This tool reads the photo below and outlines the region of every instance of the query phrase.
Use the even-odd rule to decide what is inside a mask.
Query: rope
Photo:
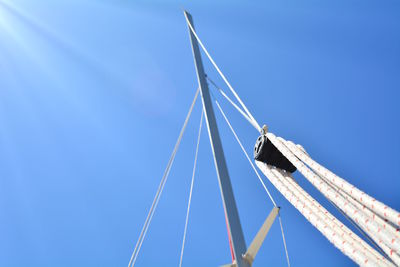
[[[249,118],[241,108],[229,98],[223,90],[219,87],[216,84],[212,79],[207,76],[206,77],[214,87],[214,88],[218,90],[218,91],[224,98],[228,100],[228,101],[235,109],[240,112],[242,116],[257,130],[259,130],[258,127],[251,118]]]
[[[190,188],[189,198],[187,208],[185,223],[184,229],[184,233],[182,243],[180,258],[179,267],[183,266],[182,265],[183,256],[187,231],[188,222],[191,204],[193,188],[197,161],[199,146],[201,134],[202,125],[203,119],[204,109],[202,109],[201,117],[200,122],[198,134],[196,149],[194,161],[192,176]]]
[[[311,169],[320,173],[325,177],[333,184],[362,204],[378,215],[387,220],[398,227],[400,226],[400,213],[397,211],[370,196],[356,187],[327,169],[315,161],[310,157],[301,151],[295,155],[305,163],[310,166]]]
[[[396,253],[399,253],[400,249],[400,240],[394,235],[385,227],[381,227],[375,219],[375,212],[370,216],[360,209],[350,201],[346,199],[343,195],[332,191],[331,184],[340,189],[341,192],[346,192],[341,185],[336,184],[328,180],[328,172],[324,172],[321,170],[317,169],[316,173],[313,172],[301,161],[303,152],[297,147],[289,143],[291,142],[283,142],[278,138],[274,137],[270,132],[269,137],[274,144],[303,174],[319,190],[329,199],[331,200],[340,208],[367,233],[379,244],[383,242]],[[353,187],[353,194],[356,188]],[[287,143],[290,146],[286,146]],[[329,185],[327,181],[329,181]]]
[[[348,238],[347,235],[343,235],[340,227],[335,226],[335,220],[328,219],[333,215],[328,212],[326,213],[318,209],[320,205],[299,186],[289,182],[289,177],[284,175],[277,169],[259,161],[255,162],[260,169],[289,202],[316,228],[336,247],[355,262],[362,266],[383,266],[387,264],[379,264],[369,255],[365,253],[361,250],[355,249],[353,242],[348,242]]]
[[[388,260],[397,265],[400,265],[400,259],[397,253],[393,253],[393,251],[382,242],[380,242],[376,238],[375,240],[371,237],[355,222],[343,211],[334,203],[329,199],[327,200],[348,220],[364,237],[366,239],[380,252],[380,254]],[[341,195],[347,200],[351,203],[356,206],[356,204],[361,205],[359,202],[355,201],[350,201],[354,199],[350,197],[347,197],[345,192],[343,192],[338,188],[332,184],[324,178],[321,174],[315,173],[318,175],[328,183],[337,193]],[[358,208],[358,212],[365,212],[366,210],[359,207],[356,208]],[[380,216],[375,216],[375,219],[379,217]],[[380,244],[378,245],[377,241]]]
[[[134,266],[143,242],[157,206],[161,195],[168,177],[171,168],[175,158],[176,153],[179,147],[184,132],[196,101],[200,90],[198,88],[195,94],[195,96],[189,110],[181,130],[179,136],[172,153],[162,178],[155,196],[148,214],[135,247],[128,265],[128,267]]]
[[[339,194],[338,194],[322,179],[313,172],[290,151],[289,148],[271,133],[267,133],[268,137],[271,141],[294,166],[326,197],[331,200],[337,205],[356,222],[372,237],[376,236],[378,238],[384,242],[395,251],[398,251],[399,245],[394,238],[383,231],[383,229],[379,229],[379,227],[375,221],[361,212],[358,212],[357,208],[347,201]],[[392,244],[389,243],[393,240]]]
[[[228,119],[222,109],[217,100],[215,100],[217,106],[223,116],[225,120],[232,132],[235,138],[242,150],[249,162],[260,181],[268,195],[272,202],[275,207],[277,207],[276,203],[273,198],[262,179],[261,178],[258,172],[243,146],[240,140],[237,135]],[[281,232],[286,256],[288,267],[290,267],[290,263],[288,251],[286,243],[285,237],[281,220],[280,214],[279,213],[279,217]]]
[[[203,50],[209,59],[220,75],[229,88],[240,104],[247,114],[250,119],[256,124],[258,132],[259,131],[261,131],[261,128],[257,122],[244,104],[236,92],[230,84],[211,56],[196,33],[188,18],[185,13],[185,16],[188,26],[200,45]]]
[[[348,220],[373,246],[384,256],[381,257],[383,257],[389,261],[397,266],[400,266],[400,259],[397,253],[393,253],[393,250],[392,250],[383,243],[381,242],[379,246],[367,233],[366,233],[350,218],[338,207],[331,201],[329,200],[330,203]]]
[[[374,246],[376,250],[380,252],[382,255],[386,256],[386,254],[382,249],[382,248],[377,245],[375,241],[358,226],[352,219],[348,217],[348,215],[341,210],[337,205],[330,200],[328,199],[329,202],[348,220],[363,236],[366,239]]]
[[[335,231],[337,235],[341,236],[344,240],[344,241],[353,246],[353,249],[359,250],[362,254],[367,255],[373,255],[380,264],[378,265],[387,265],[384,263],[382,263],[383,257],[378,252],[374,250],[364,241],[360,238],[340,221],[329,212],[319,203],[300,187],[298,183],[295,181],[290,173],[274,168],[271,172],[281,176],[285,178],[281,180],[286,186],[289,189],[301,199],[298,201],[304,200],[304,204],[323,221],[326,225],[330,227]],[[375,261],[372,257],[370,260]],[[310,215],[306,213],[307,217]],[[303,206],[302,210],[305,208]]]
[[[360,199],[355,198],[343,190],[344,185],[338,186],[333,184],[331,180],[330,181],[326,175],[325,177],[324,172],[320,169],[314,168],[314,171],[323,179],[332,186],[338,191],[349,201],[368,216],[373,218],[380,226],[382,228],[387,231],[398,239],[400,238],[400,229],[396,226],[386,219],[384,219],[378,214],[372,210],[366,204],[362,204]],[[309,155],[304,153],[304,150],[299,151],[293,151],[301,154],[295,155],[300,158],[305,155],[308,157],[308,160],[312,158]],[[287,146],[293,150],[297,146],[293,142],[289,141],[284,141]],[[353,190],[349,192],[352,193]],[[308,164],[309,162],[305,162]]]
[[[341,209],[334,203],[329,199],[327,200],[347,219],[364,237],[366,239],[383,255],[387,255],[386,254],[378,244],[366,233],[361,229],[359,225],[355,222]],[[339,194],[343,196],[343,197],[354,205],[356,206],[359,211],[360,212],[365,212],[365,209],[361,209],[361,204],[349,196],[344,192],[330,182],[321,174],[317,172],[314,172],[319,176]],[[378,217],[380,216],[375,216]]]

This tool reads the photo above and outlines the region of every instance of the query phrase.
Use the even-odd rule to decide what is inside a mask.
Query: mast
[[[223,203],[230,242],[232,255],[234,263],[239,267],[250,267],[250,264],[243,257],[246,252],[246,246],[237,208],[228,171],[221,141],[212,104],[212,103],[206,78],[199,48],[198,42],[189,26],[189,31],[195,66],[200,89],[210,141],[220,188],[221,195]],[[192,16],[185,10],[184,14],[194,30],[194,28]]]

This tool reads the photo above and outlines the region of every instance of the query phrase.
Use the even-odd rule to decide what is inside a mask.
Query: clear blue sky
[[[251,3],[202,1],[188,3],[177,1],[93,1],[63,0],[58,1],[0,0],[0,266],[10,267],[21,266],[126,266],[197,85],[187,29],[181,8],[187,8],[193,15],[198,32],[215,59],[258,121],[268,124],[271,132],[302,144],[314,158],[358,187],[400,211],[400,178],[397,171],[400,161],[399,117],[400,111],[400,1],[260,1]],[[197,104],[136,266],[177,266],[184,223],[200,110]],[[184,266],[216,266],[229,263],[230,257],[221,199],[207,135],[203,131],[184,262]],[[246,240],[248,245],[271,209],[272,205],[219,114],[219,125]],[[294,209],[267,180],[267,185],[281,208],[292,266],[353,266],[352,262],[335,248]],[[253,266],[286,266],[278,224],[274,224]],[[222,103],[248,152],[252,150],[257,134],[231,107]],[[333,212],[332,207],[298,174],[298,181]],[[206,72],[222,86],[222,82],[207,61]]]

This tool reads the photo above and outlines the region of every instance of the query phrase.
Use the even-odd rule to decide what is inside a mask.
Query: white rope
[[[386,259],[390,260],[394,263],[399,266],[400,262],[398,257],[396,253],[392,253],[392,255],[390,255],[391,250],[383,243],[379,245],[366,233],[350,218],[346,214],[345,212],[344,212],[338,207],[332,201],[328,199],[329,202],[347,219],[364,237],[366,239],[381,253],[379,254],[385,255]]]
[[[213,59],[210,55],[200,39],[195,31],[188,18],[185,13],[185,16],[188,26],[200,45],[203,50],[209,59],[220,75],[231,91],[238,101],[252,121],[257,125],[257,130],[261,132],[261,128],[257,122],[244,104],[236,92],[230,84],[226,78]]]
[[[367,207],[372,211],[382,217],[386,219],[390,222],[398,227],[400,224],[400,213],[397,211],[370,196],[345,180],[327,169],[315,161],[310,157],[304,153],[298,153],[295,155],[305,163],[310,166],[310,168],[320,173],[330,181],[330,182],[338,187],[359,202]]]
[[[348,206],[353,206],[358,214],[362,214],[365,219],[360,220],[351,218],[350,222],[355,223],[369,235],[372,239],[374,244],[378,245],[390,259],[400,266],[400,261],[399,250],[393,246],[399,239],[399,234],[395,228],[390,224],[386,222],[377,214],[369,209],[344,191],[342,190],[343,186],[339,187],[331,182],[324,174],[319,168],[319,170],[313,169],[314,172],[330,186],[344,199],[351,204]],[[312,160],[309,156],[305,154],[303,150],[299,149],[293,142],[287,141],[282,138],[278,137],[279,141],[283,142],[294,154],[300,158],[309,157],[308,161]],[[343,210],[330,200],[333,205],[347,218],[352,217],[353,213],[347,214],[347,212]],[[377,232],[372,231],[375,228],[367,226],[369,221],[370,221],[376,224],[378,228]],[[381,234],[385,234],[390,237],[387,241]],[[364,235],[363,231],[360,232]]]
[[[320,218],[339,235],[347,242],[352,245],[355,249],[359,250],[362,254],[367,255],[372,255],[376,259],[372,258],[371,260],[378,261],[379,265],[384,265],[380,262],[385,258],[376,251],[363,240],[347,227],[340,221],[329,212],[319,203],[306,192],[300,186],[293,178],[291,174],[282,170],[277,169],[273,167],[272,172],[276,174],[276,176],[281,175],[285,178],[282,181],[296,196],[305,201],[305,205],[314,213]]]
[[[389,259],[397,265],[400,266],[400,259],[399,255],[387,246],[383,241],[378,238],[374,236],[370,236],[355,222],[343,211],[334,203],[329,199],[328,200],[347,220],[377,249],[382,255],[386,255]],[[374,213],[368,213],[369,209],[367,209],[362,205],[337,187],[329,182],[327,179],[320,174],[316,173],[339,194],[357,208],[359,212],[364,213],[371,218],[376,220],[380,218],[379,216]],[[383,221],[382,220],[384,229],[388,230],[392,227]],[[396,235],[397,233],[395,232],[389,234]]]
[[[328,179],[325,178],[327,177],[323,177],[327,183],[328,183],[344,196],[346,200],[347,200],[368,216],[373,218],[383,229],[387,230],[390,234],[394,236],[398,239],[400,238],[400,229],[391,224],[386,221],[381,217],[373,212],[364,205],[360,203],[350,196],[343,191],[339,188],[330,183]]]
[[[257,131],[259,131],[258,126],[250,117],[246,115],[244,111],[235,103],[233,102],[221,88],[217,86],[215,82],[210,78],[207,75],[206,77],[211,83],[225,99],[227,99],[230,104],[249,122]]]
[[[271,133],[267,133],[268,137],[271,141],[282,153],[315,187],[329,199],[333,201],[337,205],[357,223],[361,226],[363,230],[367,232],[371,237],[375,236],[384,242],[395,251],[399,251],[400,245],[397,239],[387,233],[384,229],[380,229],[379,225],[371,218],[362,212],[358,212],[357,208],[349,202],[344,199],[341,195],[336,193],[327,183],[312,171],[301,161],[287,148],[285,144],[278,139]]]
[[[362,215],[358,218],[365,218],[363,219],[354,219],[353,213],[348,214],[348,208],[347,211],[342,209],[348,215],[369,234],[386,253],[390,252],[390,255],[394,253],[389,249],[388,251],[386,246],[382,245],[382,241],[386,243],[386,245],[393,249],[397,254],[400,250],[399,239],[394,230],[391,226],[387,224],[383,221],[383,226],[382,224],[382,220],[379,220],[379,215],[374,212],[367,209],[361,203],[349,195],[347,193],[343,188],[343,183],[340,187],[336,184],[329,180],[327,176],[327,172],[323,172],[322,169],[316,170],[313,169],[324,182],[329,185],[335,190],[340,192],[340,195],[343,200],[351,204],[342,208],[347,208],[352,207],[355,209],[357,214]],[[281,138],[277,139],[290,149],[299,159],[308,157],[308,162],[312,161],[312,159],[296,146],[292,142],[288,142]],[[351,193],[356,190],[354,190],[349,192]]]
[[[291,178],[283,176],[282,173],[262,162],[256,161],[257,165],[270,181],[295,208],[315,227],[337,248],[354,261],[360,265],[365,266],[394,266],[383,259],[380,264],[377,263],[378,259],[376,260],[362,250],[355,249],[354,242],[348,242],[350,237],[342,232],[341,228],[335,225],[335,221],[328,218],[333,215],[328,212],[325,213],[318,209],[320,205],[314,200],[310,202],[311,198],[300,186],[294,187],[294,183],[289,183],[287,179]]]
[[[349,194],[341,188],[345,187],[343,185],[340,187],[332,183],[329,177],[325,176],[323,170],[317,168],[319,167],[314,166],[313,170],[322,178],[328,183],[332,185],[336,189],[342,193],[345,198],[368,216],[373,218],[381,227],[383,229],[388,232],[392,235],[396,236],[396,239],[400,239],[400,231],[399,227],[391,223],[387,219],[383,219],[379,214],[372,210],[365,204],[363,204],[353,196]],[[302,150],[300,151],[296,151],[296,146],[293,142],[282,139],[289,148],[295,152],[299,158],[307,159],[305,163],[310,166],[309,164],[314,164],[311,162],[314,162],[309,155]],[[351,193],[356,190],[351,190],[350,193]]]
[[[358,230],[371,241],[370,237],[373,241],[371,243],[378,246],[380,251],[387,255],[390,259],[398,265],[400,265],[400,258],[397,250],[391,246],[398,240],[398,233],[394,227],[386,222],[377,214],[372,211],[342,190],[343,186],[339,187],[331,182],[324,174],[328,172],[323,173],[321,169],[314,168],[313,170],[318,178],[322,179],[326,185],[336,191],[335,198],[345,204],[342,206],[346,211],[342,210],[342,208],[338,207],[334,200],[327,198],[351,223],[356,225]],[[287,141],[280,137],[276,138],[289,149],[291,153],[302,160],[308,157],[307,164],[312,160],[306,152],[302,148],[290,141]],[[369,222],[375,222],[378,227],[377,233],[376,228],[368,226]],[[391,238],[384,240],[381,235],[385,233]],[[306,179],[309,171],[307,169],[305,175]],[[354,208],[349,214],[350,207]],[[355,213],[359,216],[354,217]],[[297,158],[293,158],[295,162]],[[364,231],[369,234],[367,236]],[[319,183],[319,186],[323,185]],[[329,192],[329,188],[328,190],[325,192]]]
[[[155,196],[148,214],[135,247],[128,265],[128,267],[133,267],[135,263],[143,242],[157,206],[161,195],[168,177],[170,170],[175,158],[176,153],[179,147],[184,132],[196,101],[199,93],[199,87],[195,94],[195,96],[189,110],[181,130],[179,136],[172,153],[162,178]]]
[[[318,172],[312,173],[308,170],[308,168],[300,164],[296,166],[302,174],[314,184],[328,199],[351,223],[355,223],[362,229],[361,233],[364,235],[363,231],[365,231],[373,240],[372,244],[379,246],[379,250],[383,250],[383,254],[386,254],[392,261],[398,265],[400,265],[400,258],[398,255],[397,247],[395,247],[396,235],[389,231],[391,227],[380,226],[377,220],[380,217],[374,213],[366,213],[370,210],[364,207],[358,202],[348,195],[338,187],[330,182],[324,175]],[[293,163],[299,160],[295,157],[300,153],[304,153],[304,151],[293,143],[285,140],[283,138],[277,137],[279,147],[279,141],[282,145],[281,149],[285,150],[285,145],[293,155],[286,154],[285,156]],[[321,182],[319,182],[314,178],[319,178]],[[385,239],[387,235],[390,239]]]
[[[275,207],[277,207],[276,202],[275,202],[265,184],[261,178],[258,172],[243,146],[240,140],[237,135],[228,119],[222,109],[217,100],[215,100],[217,106],[220,111],[238,143],[253,169],[260,181],[268,195],[272,202]],[[286,243],[285,237],[281,220],[280,214],[279,213],[279,218],[281,230],[282,237],[284,245],[285,252],[288,266],[290,267],[290,263],[288,251]]]
[[[184,252],[187,229],[189,216],[191,204],[192,196],[193,189],[195,176],[197,161],[199,146],[201,134],[202,125],[203,119],[204,109],[202,109],[201,117],[200,122],[198,134],[196,149],[194,161],[193,170],[192,175],[190,188],[189,197],[187,208],[185,223],[184,230],[183,238],[182,242],[180,258],[179,267],[183,266],[182,265],[183,256]]]
[[[390,232],[390,234],[396,236],[399,240],[400,236],[400,229],[387,221],[386,221],[380,216],[374,212],[369,209],[366,205],[362,204],[344,191],[339,187],[335,185],[320,171],[313,169],[313,171],[317,174],[323,179],[331,186],[343,196],[346,200],[350,202],[360,210],[368,216],[373,218],[382,228]],[[280,137],[277,138],[284,143],[296,156],[304,153],[306,155],[310,158],[310,156],[305,152],[304,148],[300,147],[292,142],[284,139]],[[297,151],[297,148],[300,148],[301,151]]]

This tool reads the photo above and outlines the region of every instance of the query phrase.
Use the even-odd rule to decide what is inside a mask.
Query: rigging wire
[[[245,113],[237,104],[233,102],[221,88],[210,78],[206,75],[206,77],[214,87],[216,89],[217,89],[220,94],[226,99],[227,99],[230,104],[246,119],[256,130],[259,130],[258,127],[252,119],[247,115]]]
[[[240,141],[237,135],[226,116],[222,109],[217,100],[215,100],[215,102],[217,106],[224,118],[231,130],[240,146],[245,155],[252,167],[263,186],[274,206],[277,207],[277,205],[273,198],[262,179],[254,165],[243,146]]]
[[[290,267],[290,263],[289,256],[286,243],[283,227],[282,221],[280,213],[280,211],[279,211],[278,215],[282,236],[282,238],[284,246],[286,258],[288,266],[289,267]]]
[[[187,232],[188,222],[191,204],[193,188],[194,184],[195,175],[197,162],[199,146],[201,134],[203,118],[204,113],[204,109],[202,108],[201,116],[198,134],[197,141],[195,156],[192,175],[190,188],[189,197],[187,208],[183,237],[181,250],[179,266],[180,267],[182,266],[183,257],[185,245],[186,236]]]
[[[217,65],[207,50],[198,36],[185,13],[185,17],[189,28],[197,40],[203,50],[215,68],[229,88],[233,94],[245,111],[250,119],[256,124],[258,132],[259,131],[261,131],[261,128],[257,122],[247,108],[238,95]]]
[[[260,176],[253,163],[250,159],[248,155],[237,136],[226,116],[222,109],[217,100],[215,100],[216,103],[218,108],[222,114],[225,120],[229,126],[240,146],[245,155],[263,186],[268,195],[273,203],[276,208],[277,206],[275,202]],[[239,111],[244,118],[254,127],[258,130],[259,130],[259,125],[254,123],[258,123],[249,118],[240,107],[237,106],[215,82],[210,78],[206,75],[207,80],[213,85],[224,98],[228,100],[229,103]],[[278,214],[283,243],[285,251],[285,254],[288,266],[290,267],[290,261],[287,247],[284,233],[282,221],[281,217],[280,212]],[[215,99],[214,95],[211,93],[214,98]]]
[[[190,117],[199,94],[200,88],[196,89],[196,93],[182,127],[176,143],[160,183],[150,209],[143,226],[139,237],[136,244],[130,260],[127,267],[133,267],[135,263],[150,224],[162,193],[166,182],[168,178],[170,170],[174,161],[176,154],[182,139],[183,134],[185,130]]]
[[[273,198],[269,191],[265,185],[258,172],[243,146],[241,142],[228,119],[222,109],[217,100],[214,98],[217,106],[223,116],[225,120],[232,132],[246,157],[250,163],[257,176],[262,184],[264,188],[272,202],[275,207],[277,207],[276,203]],[[288,266],[290,267],[290,265],[289,256],[284,233],[280,215],[279,216],[280,224],[282,237]]]

